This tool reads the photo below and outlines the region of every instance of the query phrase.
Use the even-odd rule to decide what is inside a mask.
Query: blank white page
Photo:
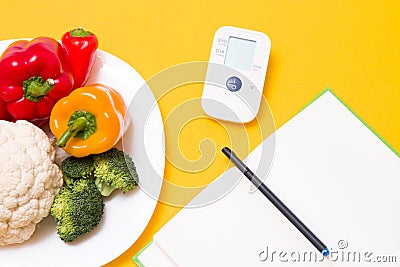
[[[371,261],[368,266],[375,266],[372,262],[378,260],[377,256],[395,256],[400,263],[400,158],[391,150],[334,96],[329,90],[275,132],[276,150],[273,165],[265,183],[333,252],[337,251],[330,262],[325,261],[309,265],[303,257],[316,251],[306,238],[258,191],[249,194],[250,182],[244,177],[230,193],[215,203],[199,208],[184,208],[154,236],[154,241],[177,265],[182,267],[227,266],[355,266],[353,261],[347,262],[342,253],[354,255],[360,254],[360,263]],[[271,147],[259,145],[247,158],[250,169],[256,169],[259,163],[261,149]],[[239,171],[233,167],[217,179],[228,179]],[[201,194],[206,194],[207,187]],[[266,173],[266,169],[259,172]]]
[[[142,265],[146,266],[163,267],[174,267],[175,265],[161,249],[153,242],[151,242],[143,251],[142,250],[138,256],[137,254],[137,258],[136,260],[134,256],[134,262],[137,263],[138,260]]]

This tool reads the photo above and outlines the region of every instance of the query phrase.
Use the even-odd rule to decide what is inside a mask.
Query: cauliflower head
[[[0,121],[0,246],[17,243],[21,243],[29,239],[36,229],[36,225],[44,218],[48,216],[51,206],[63,183],[62,173],[59,167],[54,163],[55,157],[55,151],[48,137],[41,129],[26,121],[18,121],[14,123],[6,121]]]

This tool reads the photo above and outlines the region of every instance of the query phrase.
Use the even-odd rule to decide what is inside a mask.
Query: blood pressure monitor
[[[246,123],[254,119],[258,112],[261,101],[263,89],[267,68],[271,45],[268,36],[260,32],[228,26],[225,26],[218,29],[215,33],[202,95],[202,107],[204,112],[208,115],[215,118],[228,121]]]

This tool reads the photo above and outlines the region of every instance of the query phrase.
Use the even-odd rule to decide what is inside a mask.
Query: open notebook
[[[183,209],[153,237],[153,241],[133,258],[138,265],[147,267],[170,266],[195,267],[212,266],[354,266],[380,266],[385,261],[388,266],[396,266],[400,261],[400,157],[391,149],[336,98],[328,89],[308,106],[283,126],[276,131],[276,150],[273,164],[265,183],[328,247],[333,253],[330,261],[324,260],[314,248],[259,191],[249,194],[250,182],[244,177],[230,193],[215,203],[199,208]],[[257,169],[260,160],[261,150],[270,148],[267,138],[263,146],[259,145],[248,157],[247,162],[250,169]],[[231,168],[217,179],[228,179],[239,172],[236,168]],[[259,177],[265,175],[269,171],[258,168]],[[206,194],[209,187],[199,194]]]

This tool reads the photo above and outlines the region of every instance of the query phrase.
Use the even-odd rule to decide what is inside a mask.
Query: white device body
[[[270,39],[264,33],[228,26],[223,26],[217,30],[214,36],[205,82],[202,95],[202,108],[205,113],[210,116],[219,119],[234,122],[246,123],[252,121],[257,114],[260,106],[271,46]]]

